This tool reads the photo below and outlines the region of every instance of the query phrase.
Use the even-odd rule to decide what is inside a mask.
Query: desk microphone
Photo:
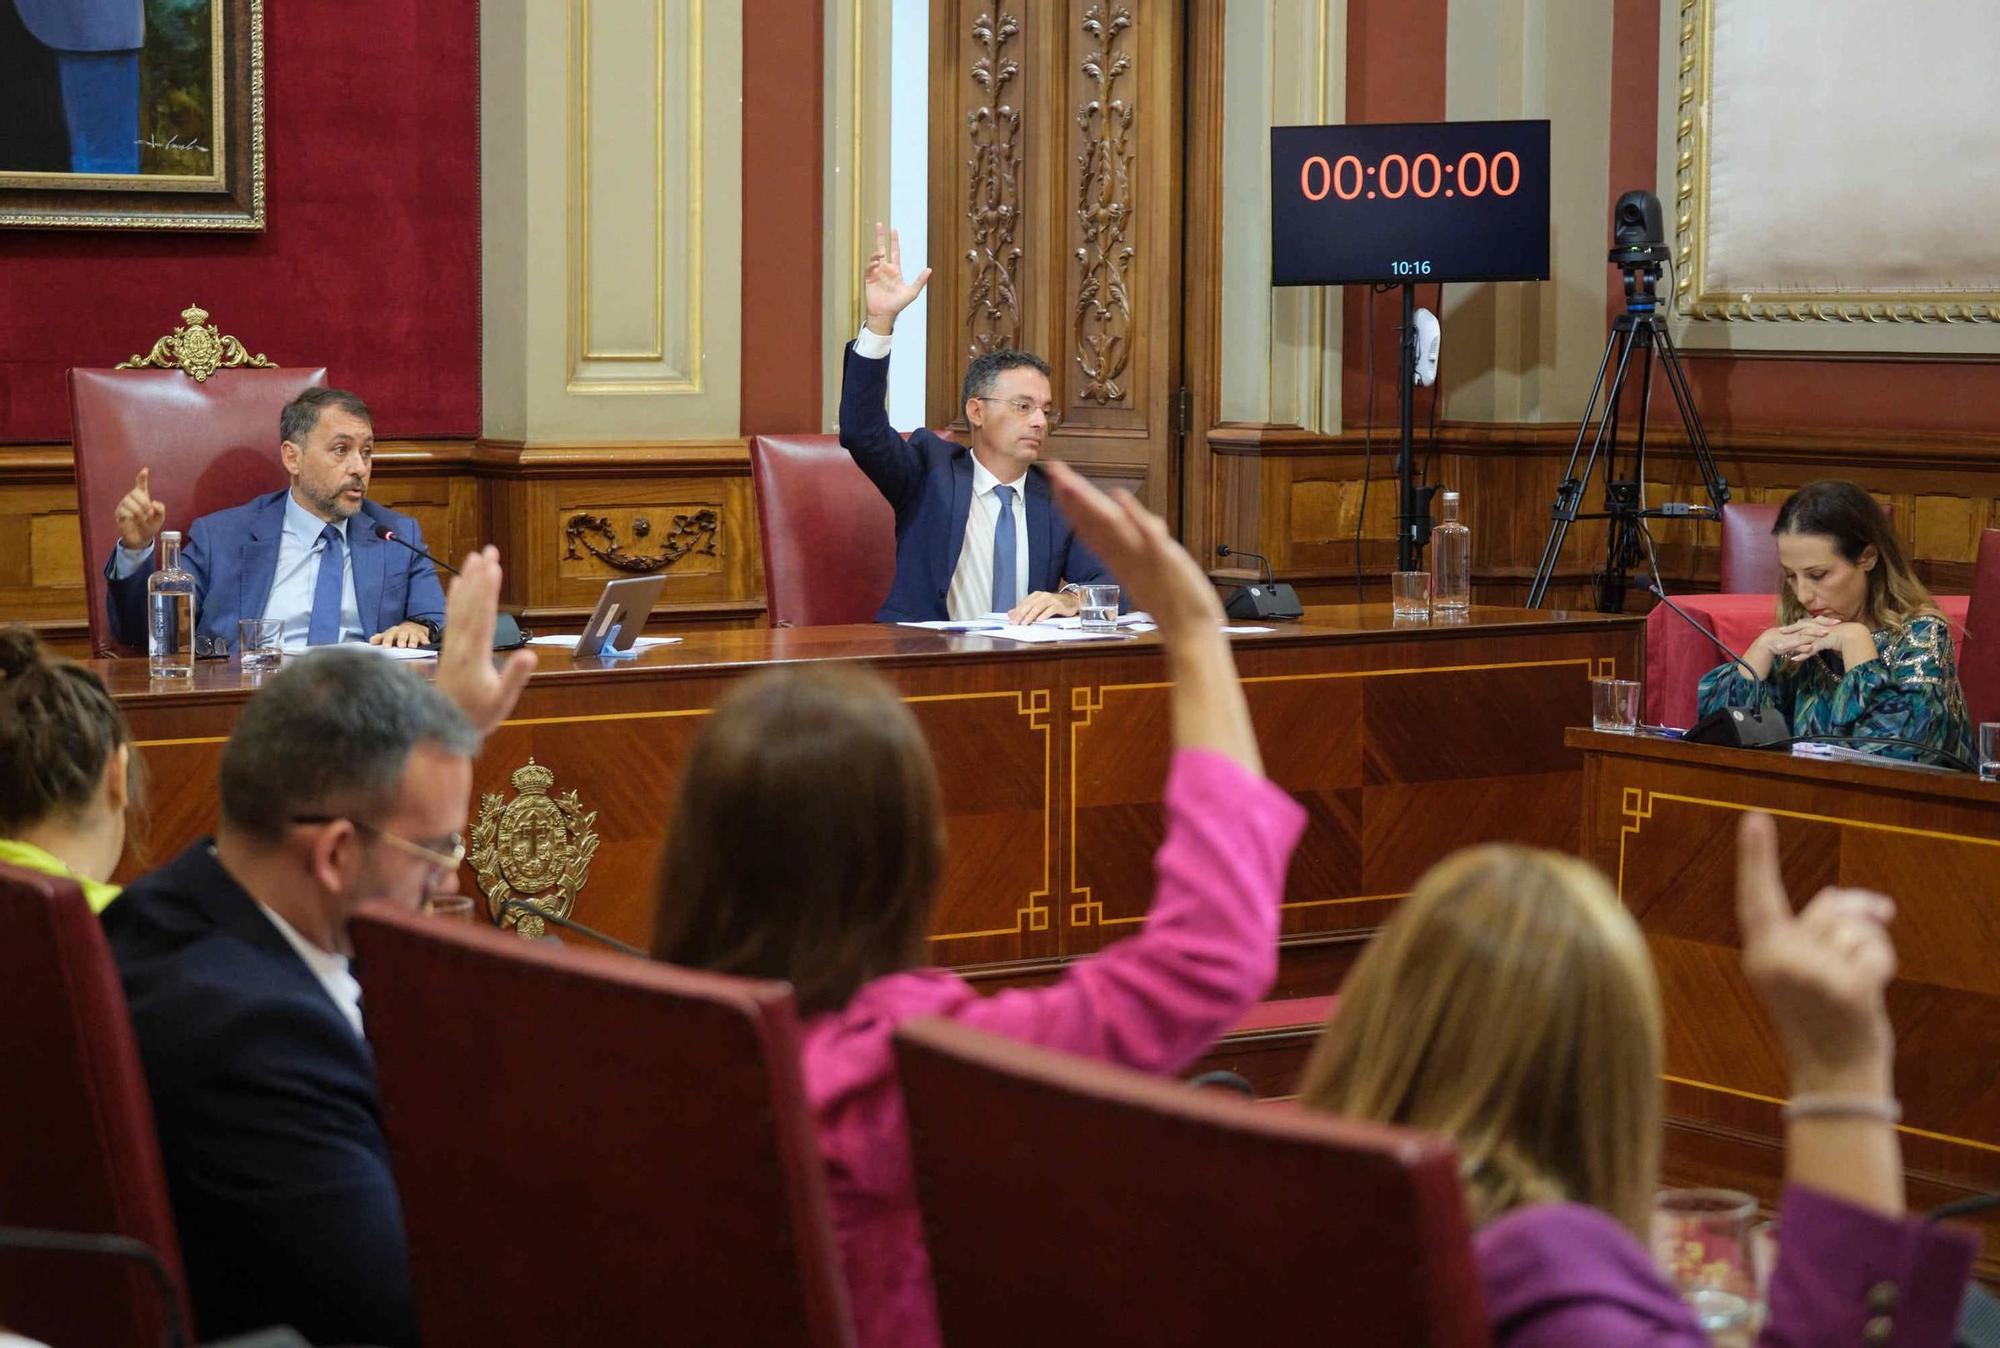
[[[496,615],[493,645],[494,651],[509,651],[525,646],[529,635],[522,629],[514,616],[501,610]],[[386,524],[375,522],[371,531],[379,539],[398,544],[455,576],[463,574],[458,569],[441,560],[427,550],[406,540]],[[443,635],[440,631],[436,644],[441,648]]]
[[[1225,598],[1224,607],[1227,616],[1239,618],[1272,619],[1297,619],[1303,617],[1303,608],[1292,586],[1275,582],[1268,558],[1263,555],[1219,544],[1216,550],[1218,557],[1242,556],[1263,563],[1265,577],[1263,585],[1238,586]]]
[[[1785,716],[1774,708],[1764,705],[1765,680],[1757,675],[1747,661],[1666,595],[1658,582],[1646,584],[1645,589],[1726,656],[1729,661],[1750,675],[1754,682],[1753,703],[1749,708],[1722,707],[1702,718],[1682,736],[1684,742],[1715,744],[1744,748],[1781,748],[1790,742],[1791,729]]]
[[[650,958],[648,952],[570,919],[562,917],[530,901],[510,897],[501,903],[501,914],[503,918],[509,911],[521,915],[531,915],[545,922],[575,933],[606,947],[640,958]]]

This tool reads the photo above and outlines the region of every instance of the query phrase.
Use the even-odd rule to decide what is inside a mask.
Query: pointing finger
[[[1775,822],[1766,814],[1752,813],[1745,816],[1738,829],[1737,917],[1745,946],[1755,944],[1792,919],[1780,866]]]

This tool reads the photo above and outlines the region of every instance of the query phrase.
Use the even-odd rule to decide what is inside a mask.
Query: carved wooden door
[[[964,421],[959,391],[966,363],[981,351],[1018,346],[1047,358],[1062,419],[1045,452],[1072,462],[1101,484],[1127,486],[1154,509],[1178,515],[1176,392],[1179,386],[1182,172],[1181,63],[1185,0],[932,0],[929,256],[936,271],[930,286],[927,418],[933,426]]]

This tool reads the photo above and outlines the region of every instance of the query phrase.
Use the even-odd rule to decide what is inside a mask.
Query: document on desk
[[[395,647],[370,643],[352,642],[344,645],[360,645],[380,653],[390,659],[404,661],[435,660],[439,654],[437,650],[418,647]],[[307,652],[287,652],[288,656],[296,656]]]
[[[980,631],[980,635],[1027,643],[1054,643],[1087,641],[1126,640],[1136,635],[1135,631],[1128,629],[1112,632],[1085,631],[1078,628],[1065,628],[1044,624],[1026,626],[1005,626]]]
[[[1007,627],[1005,617],[981,618],[982,619],[901,621],[897,625],[928,630],[947,632],[985,632]]]
[[[578,635],[548,635],[531,638],[527,644],[533,646],[548,646],[574,650],[580,639]],[[632,650],[637,651],[663,645],[680,643],[683,639],[679,637],[642,637],[635,638]]]

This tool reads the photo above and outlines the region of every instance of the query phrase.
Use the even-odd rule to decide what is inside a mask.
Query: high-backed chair
[[[1779,505],[1752,503],[1730,503],[1722,512],[1719,568],[1721,593],[1774,594],[1781,586],[1782,576],[1775,538],[1771,535],[1780,509]],[[1895,517],[1894,505],[1889,504],[1882,507],[1893,527]]]
[[[2000,721],[2000,529],[1988,529],[1981,532],[1964,634],[1959,654],[1959,672],[1974,729],[1983,721]]]
[[[217,346],[227,353],[235,338],[219,337],[205,312],[193,307],[182,315],[179,364],[172,368],[71,369],[67,375],[91,646],[99,656],[139,654],[115,641],[110,631],[102,573],[118,537],[113,512],[142,467],[150,467],[150,495],[167,506],[166,528],[186,531],[193,519],[287,484],[279,456],[279,413],[303,388],[327,384],[325,369],[212,368],[194,356]],[[153,356],[176,360],[173,338],[162,338]],[[204,340],[183,336],[198,329]]]
[[[433,1348],[573,1343],[847,1344],[851,1337],[815,1138],[799,1074],[796,1018],[786,985],[693,972],[628,957],[529,942],[491,928],[424,918],[375,903],[351,924],[379,1076],[384,1126],[403,1203],[423,1342]]]
[[[895,573],[895,519],[891,507],[832,435],[754,435],[748,448],[765,570],[769,619],[772,626],[806,626],[871,622],[888,592]]]
[[[898,1031],[896,1052],[945,1344],[963,1348],[1045,1341],[1166,1345],[1352,1343],[1384,1348],[1478,1345],[1488,1338],[1453,1145],[1441,1138],[1226,1096],[998,1038],[949,1022],[923,1019]]]
[[[178,1245],[149,1097],[123,990],[100,924],[73,881],[0,865],[0,1059],[6,1078],[6,1105],[0,1108],[0,1225],[135,1239],[155,1252],[174,1285],[173,1313],[187,1324]],[[158,1344],[165,1341],[167,1311],[160,1286],[136,1263],[99,1254],[54,1254],[0,1248],[0,1326],[54,1344]]]

